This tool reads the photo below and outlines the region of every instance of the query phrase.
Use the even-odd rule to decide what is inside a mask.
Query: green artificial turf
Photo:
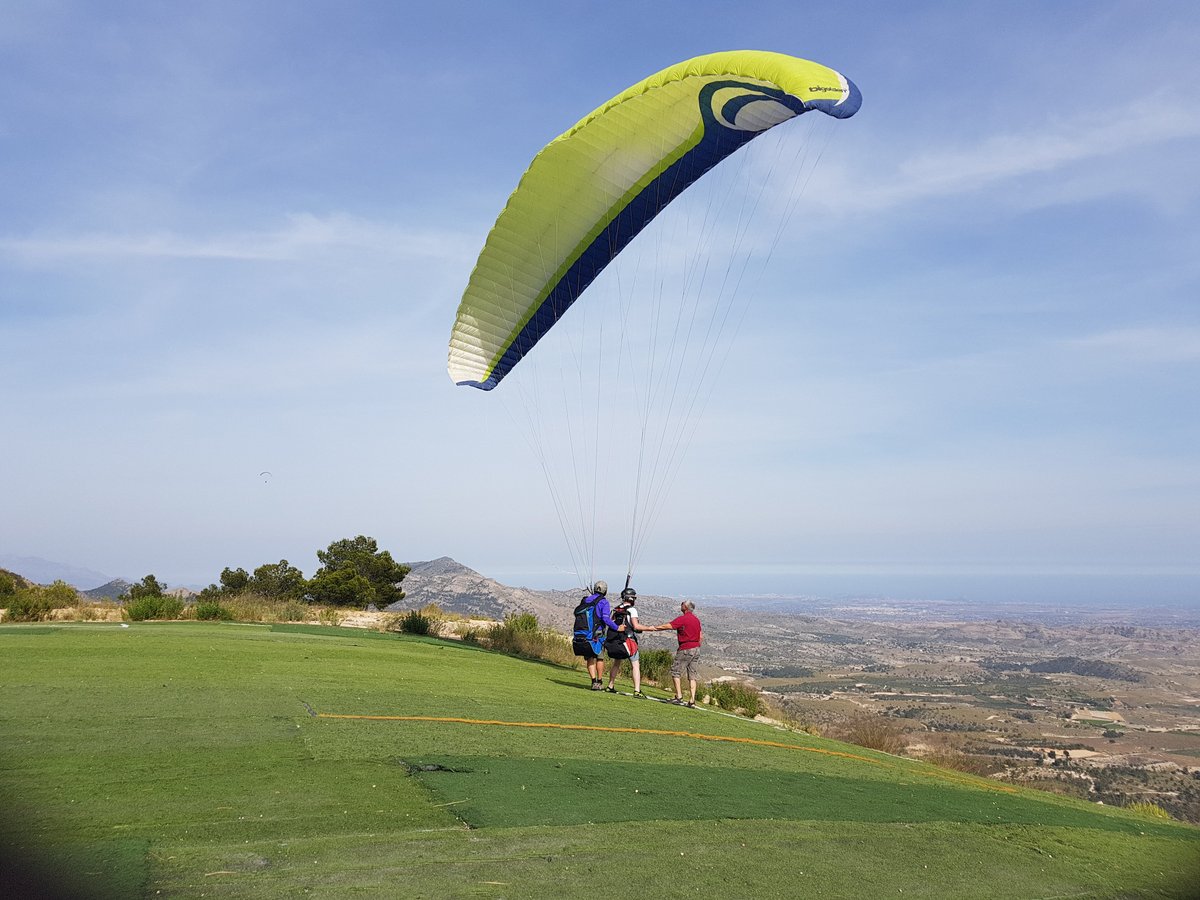
[[[630,889],[675,896],[1188,897],[1200,882],[1200,830],[936,769],[927,765],[712,713],[589,691],[583,673],[441,641],[341,629],[189,623],[135,623],[131,628],[90,624],[0,627],[0,851],[20,871],[62,886],[69,896],[128,897],[441,896],[552,897],[608,883],[616,858]],[[529,725],[589,726],[584,730]]]

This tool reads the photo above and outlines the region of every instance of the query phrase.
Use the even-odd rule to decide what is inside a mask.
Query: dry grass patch
[[[881,716],[868,713],[860,713],[829,730],[829,735],[837,739],[863,747],[895,755],[902,754],[907,744],[907,739],[901,728],[891,721]]]

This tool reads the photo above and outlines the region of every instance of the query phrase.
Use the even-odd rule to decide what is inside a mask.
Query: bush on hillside
[[[159,582],[153,574],[147,574],[139,584],[131,585],[126,593],[121,595],[120,600],[125,601],[162,597],[167,589],[167,585]]]
[[[216,601],[207,600],[197,602],[194,609],[197,620],[212,621],[229,621],[233,620],[233,614],[231,610]]]
[[[1171,820],[1172,816],[1168,811],[1153,803],[1145,801],[1136,801],[1126,805],[1127,810],[1152,818]]]
[[[515,633],[536,634],[540,629],[539,621],[536,615],[531,613],[511,613],[504,619],[504,624]]]
[[[998,765],[995,761],[963,751],[952,745],[946,738],[935,742],[932,747],[920,756],[922,760],[938,767],[986,777],[997,770]]]
[[[578,659],[573,653],[570,640],[562,634],[537,629],[537,618],[531,614],[509,615],[504,622],[494,625],[483,633],[481,643],[490,649],[524,658],[540,660],[570,667],[578,666]],[[535,629],[530,631],[530,619]]]
[[[227,597],[219,601],[214,593],[197,602],[217,602],[230,611],[233,620],[241,622],[304,622],[314,615],[314,609],[302,600],[269,598],[252,591],[245,591]]]
[[[423,610],[414,609],[400,615],[396,624],[397,630],[404,633],[418,635],[437,635],[439,631],[441,622],[438,617]]]
[[[664,689],[671,685],[670,670],[674,657],[671,651],[663,649],[654,649],[652,650],[640,650],[639,655],[641,675],[643,681],[652,683]]]
[[[12,597],[16,593],[19,586],[15,576],[6,570],[0,570],[0,604],[6,603],[8,598]]]
[[[290,564],[285,558],[278,563],[266,564],[256,568],[248,583],[248,589],[267,597],[277,599],[300,599],[306,592],[309,586],[300,569]]]
[[[313,611],[310,605],[300,599],[290,598],[273,604],[271,608],[272,614],[277,622],[302,622],[308,620],[312,615]]]
[[[894,723],[882,716],[869,713],[863,713],[852,718],[833,729],[832,736],[840,740],[870,749],[892,754],[899,754],[905,749],[906,741],[903,731]]]
[[[125,603],[124,612],[131,621],[162,620],[171,620],[181,618],[184,608],[184,602],[178,597],[160,595],[149,595],[130,600]]]
[[[112,612],[120,609],[119,605],[110,600],[93,602],[81,598],[70,610],[68,618],[74,621],[100,621],[109,620]]]
[[[244,622],[259,622],[272,620],[271,611],[275,604],[260,595],[252,592],[245,591],[230,595],[219,602],[229,609],[235,621]],[[206,596],[202,593],[200,602],[216,602],[217,594]]]
[[[54,610],[72,608],[79,603],[79,595],[75,588],[59,580],[48,586],[32,584],[25,586],[18,586],[2,601],[7,605],[8,611],[7,617],[9,621],[40,621],[49,619]]]
[[[56,580],[50,585],[41,588],[43,594],[51,604],[53,609],[67,609],[75,606],[80,601],[80,594],[74,587],[61,580]]]
[[[7,621],[22,622],[41,621],[48,618],[54,607],[52,603],[39,586],[35,586],[14,591],[6,600],[8,612]]]
[[[323,625],[334,627],[340,626],[341,622],[345,617],[345,613],[336,607],[325,607],[318,610],[318,621]]]
[[[764,706],[762,696],[758,688],[748,683],[735,681],[723,681],[708,683],[703,690],[711,697],[711,702],[723,709],[731,711],[740,711],[748,717],[754,717],[762,711]]]

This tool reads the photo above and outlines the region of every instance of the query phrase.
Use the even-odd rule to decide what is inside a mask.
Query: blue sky
[[[671,591],[671,571],[773,567],[803,593],[805,571],[1164,575],[1198,583],[1200,533],[1200,8],[1188,3],[833,4],[613,3],[492,3],[59,3],[4,3],[0,23],[0,409],[0,554],[39,556],[135,579],[150,571],[172,584],[213,582],[222,568],[288,559],[312,575],[316,550],[341,537],[369,533],[401,560],[450,555],[487,574],[568,586],[575,581],[545,484],[523,441],[490,395],[451,385],[444,368],[449,327],[478,250],[521,172],[542,145],[619,90],[672,63],[718,49],[765,48],[817,60],[848,74],[865,96],[859,115],[829,127],[828,142],[782,244],[772,255],[641,560],[652,588]],[[615,581],[624,558],[608,552],[600,572]]]

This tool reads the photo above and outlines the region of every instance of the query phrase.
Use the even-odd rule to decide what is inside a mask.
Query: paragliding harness
[[[611,614],[611,618],[619,626],[625,623],[627,631],[621,632],[608,628],[604,644],[604,649],[611,659],[629,659],[638,652],[638,645],[636,635],[631,629],[628,613],[628,609],[631,604],[623,601]]]
[[[602,636],[606,627],[597,612],[597,606],[603,595],[596,593],[592,593],[582,599],[574,611],[575,619],[572,646],[574,655],[584,657],[599,657],[603,647]]]

